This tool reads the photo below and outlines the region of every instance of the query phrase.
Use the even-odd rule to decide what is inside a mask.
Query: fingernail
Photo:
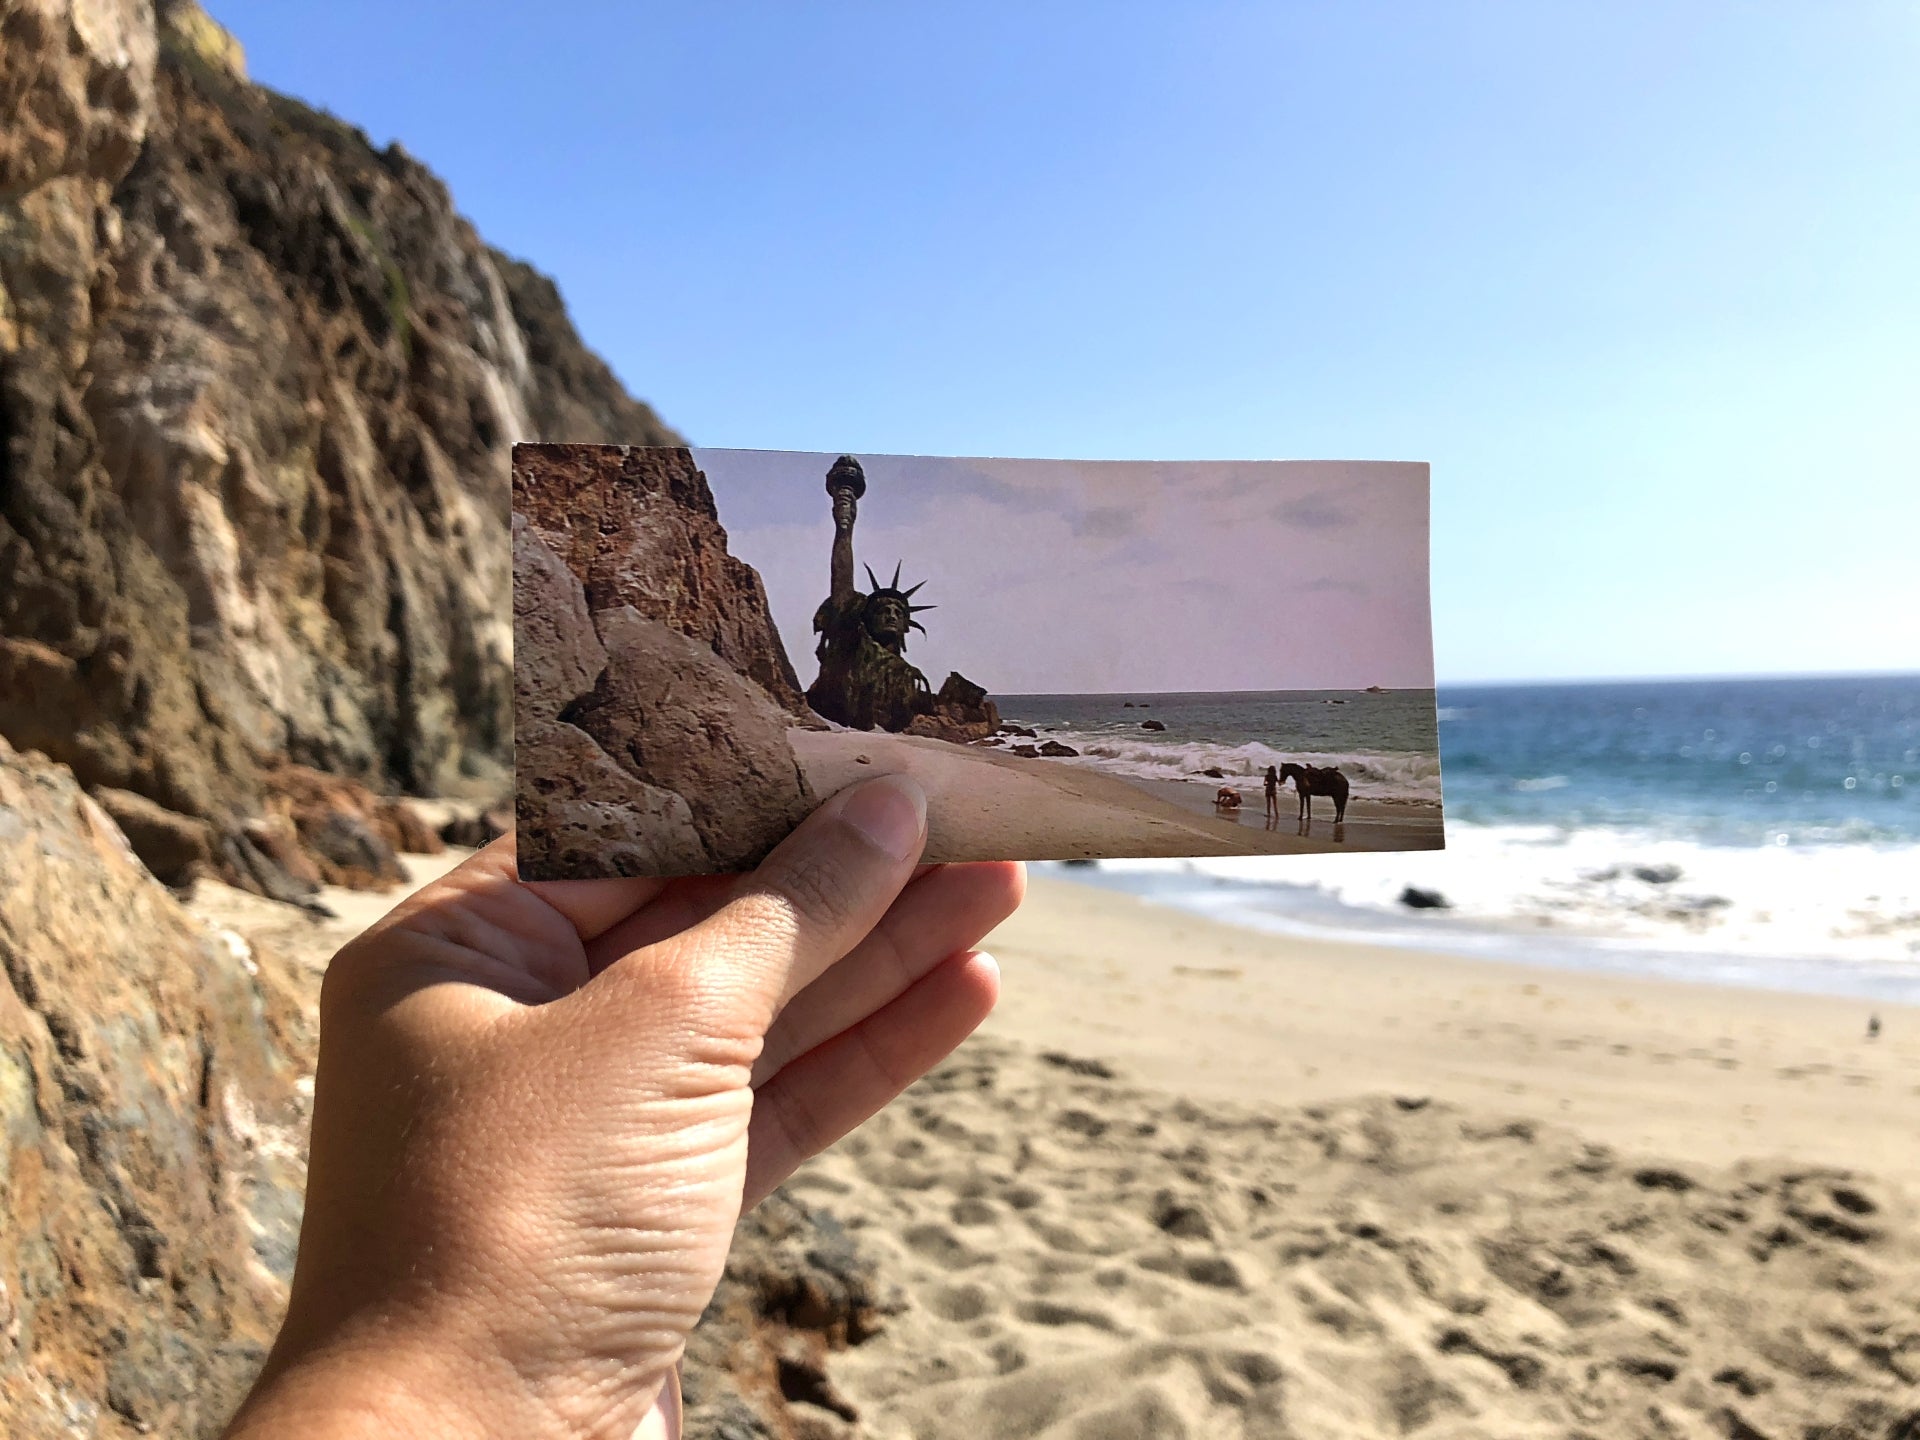
[[[917,782],[903,776],[885,776],[863,783],[854,789],[841,806],[841,817],[885,853],[899,860],[913,859],[920,853],[925,825],[926,796]]]

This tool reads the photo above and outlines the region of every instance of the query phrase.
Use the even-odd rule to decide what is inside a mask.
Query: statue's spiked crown
[[[918,613],[936,608],[936,605],[915,605],[911,603],[912,596],[927,582],[919,582],[904,590],[899,588],[901,576],[902,562],[897,562],[895,571],[890,582],[884,586],[880,584],[870,565],[865,567],[873,588],[866,599],[868,605],[884,598],[898,599],[909,615],[909,628],[926,633],[925,627],[911,617]]]

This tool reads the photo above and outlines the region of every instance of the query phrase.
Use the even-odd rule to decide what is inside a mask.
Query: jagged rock
[[[751,566],[727,553],[726,540],[706,478],[685,448],[657,449],[547,444],[514,447],[512,506],[583,584],[587,604],[594,613],[624,606],[704,645],[726,665],[759,685],[783,709],[796,716],[810,714],[770,613],[762,582]]]
[[[174,813],[135,793],[102,786],[91,792],[94,799],[111,817],[155,877],[170,886],[179,887],[191,884],[213,860],[213,833],[207,823]]]
[[[996,704],[988,698],[985,688],[967,680],[957,672],[951,672],[934,697],[932,713],[915,716],[904,733],[940,739],[957,744],[973,743],[1003,729]]]
[[[590,736],[570,723],[536,719],[521,727],[515,742],[524,779],[517,792],[517,841],[521,876],[532,880],[700,873],[716,869],[685,798],[642,781],[617,764]]]
[[[1048,757],[1075,757],[1081,754],[1078,750],[1057,741],[1049,740],[1038,747],[1038,755]]]
[[[291,1270],[304,1184],[302,1074],[310,1073],[312,1033],[296,978],[273,956],[198,923],[143,868],[114,824],[63,768],[0,743],[0,1176],[6,1177],[7,1222],[0,1226],[0,1426],[12,1440],[147,1433],[211,1438],[224,1423],[266,1352]]]
[[[626,606],[594,612],[593,623],[609,660],[593,692],[568,708],[560,718],[587,733],[612,760],[636,780],[684,798],[714,870],[750,868],[812,808],[814,798],[796,762],[786,732],[787,718],[760,687],[725,665],[709,648]]]
[[[396,146],[376,151],[353,127],[247,83],[237,45],[192,4],[138,0],[18,0],[0,18],[0,604],[0,733],[70,765],[85,785],[127,791],[213,829],[213,863],[234,879],[243,823],[265,812],[270,774],[286,760],[363,780],[373,791],[499,790],[510,760],[509,540],[505,524],[512,441],[540,432],[608,442],[672,443],[676,438],[579,344],[549,281],[484,247],[433,176]]]
[[[689,1343],[684,1371],[689,1439],[797,1435],[795,1400],[808,1421],[831,1416],[854,1422],[858,1414],[830,1380],[830,1355],[877,1334],[900,1301],[882,1293],[874,1261],[832,1216],[799,1202],[783,1190],[776,1192],[741,1221],[720,1286]]]

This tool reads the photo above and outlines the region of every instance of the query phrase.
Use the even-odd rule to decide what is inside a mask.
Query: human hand
[[[511,837],[496,841],[342,949],[325,978],[307,1206],[288,1316],[266,1368],[229,1436],[477,1435],[629,1437],[661,1432],[655,1400],[719,1281],[737,1217],[812,1156],[868,1117],[956,1046],[992,1009],[999,981],[993,961],[970,948],[1020,903],[1025,874],[1014,863],[915,868],[925,842],[925,798],[912,780],[888,776],[852,787],[826,802],[749,877],[528,883],[517,880]]]

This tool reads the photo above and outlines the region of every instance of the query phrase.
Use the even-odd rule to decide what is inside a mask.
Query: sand
[[[1299,833],[1292,789],[1282,792],[1280,822],[1268,830],[1260,787],[1238,784],[1245,801],[1237,817],[1214,812],[1211,801],[1219,782],[1135,782],[1063,760],[1021,758],[995,748],[958,745],[930,738],[871,732],[794,729],[788,732],[803,771],[817,794],[827,795],[864,776],[882,773],[910,773],[929,791],[929,860],[1246,855],[1439,848],[1442,843],[1441,808],[1430,804],[1399,804],[1353,797],[1343,826],[1334,826],[1328,799],[1315,800],[1319,816],[1308,833]]]
[[[902,1289],[904,1307],[880,1336],[834,1359],[833,1375],[873,1436],[953,1437],[1913,1436],[1920,1428],[1920,1011],[1881,1009],[1885,1033],[1868,1043],[1861,1003],[1615,979],[1253,935],[1055,880],[989,942],[1006,975],[1002,1009],[955,1060],[795,1179],[796,1191],[847,1220]]]
[[[1059,879],[1037,879],[1025,908],[988,941],[1006,977],[1003,1003],[982,1034],[888,1110],[799,1173],[792,1192],[844,1220],[899,1298],[880,1334],[829,1359],[834,1386],[860,1410],[858,1426],[799,1401],[795,1433],[819,1440],[1213,1437],[1740,1437],[1913,1440],[1920,1427],[1920,1010],[1881,1006],[1882,1036],[1868,1041],[1864,1003],[1598,976],[1253,934]],[[343,916],[324,923],[219,887],[202,886],[195,909],[321,967],[333,947],[399,897],[327,895]],[[459,857],[409,860],[421,881]]]

